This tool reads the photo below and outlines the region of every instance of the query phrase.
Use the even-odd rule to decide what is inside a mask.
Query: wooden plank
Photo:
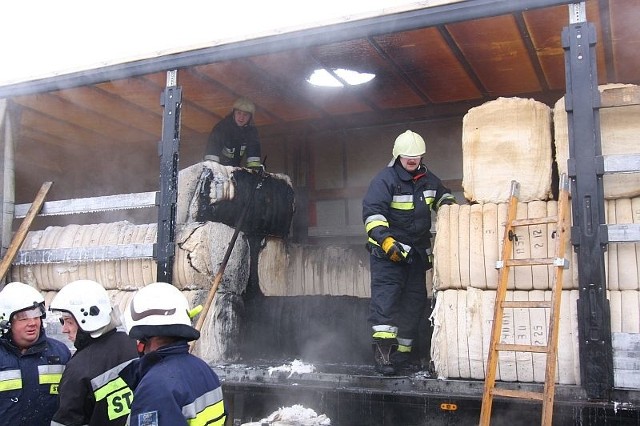
[[[0,264],[0,280],[4,279],[5,276],[14,258],[22,244],[31,225],[38,213],[53,182],[46,182],[43,183],[34,200],[25,218],[20,225],[18,230],[14,236]]]

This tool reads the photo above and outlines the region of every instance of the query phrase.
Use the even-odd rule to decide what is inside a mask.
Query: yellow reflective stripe
[[[127,387],[127,385],[122,378],[119,377],[94,390],[94,395],[97,402],[103,399],[113,392],[117,391],[123,388]]]
[[[22,387],[22,380],[21,378],[17,378],[15,379],[11,379],[1,380],[0,383],[0,392],[6,391],[17,390],[21,389]]]
[[[400,344],[399,344],[397,348],[398,353],[399,352],[403,352],[408,353],[412,351],[412,347],[411,346],[407,346]]]
[[[388,228],[388,222],[384,221],[374,221],[367,223],[365,226],[365,230],[368,234],[373,228],[380,226],[382,226]]]
[[[190,426],[222,426],[225,424],[226,418],[223,401],[219,401],[219,402],[211,406],[207,407],[201,412],[197,414],[195,418],[187,419],[187,424]]]
[[[397,210],[410,210],[414,209],[414,206],[413,202],[408,203],[406,202],[391,202],[390,207]]]
[[[374,239],[370,238],[368,238],[368,242],[376,246],[380,247],[380,246]]]
[[[373,333],[372,337],[378,339],[395,339],[397,335],[398,334],[394,332],[382,331],[377,331]]]
[[[39,376],[39,384],[57,384],[60,382],[62,375],[60,374],[45,374]]]
[[[380,214],[376,214],[370,216],[366,218],[364,222],[365,224],[365,229],[368,234],[371,229],[372,229],[378,226],[389,227],[388,222],[385,216]]]
[[[413,199],[413,195],[395,195],[392,199],[390,207],[399,210],[410,210],[414,209]]]
[[[93,389],[96,400],[97,401],[101,400],[110,393],[127,386],[125,382],[119,377],[119,372],[134,360],[133,359],[124,362],[110,369],[98,376],[97,376],[91,380],[92,389]]]
[[[222,389],[219,387],[206,393],[182,408],[182,413],[190,426],[224,425],[225,417]]]
[[[38,365],[39,379],[39,384],[57,384],[60,382],[64,369],[64,365]]]

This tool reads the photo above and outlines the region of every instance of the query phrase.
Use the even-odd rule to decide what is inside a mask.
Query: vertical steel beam
[[[177,84],[177,70],[167,71],[167,85],[161,97],[161,104],[164,108],[163,117],[162,139],[159,144],[160,168],[160,187],[158,205],[158,217],[157,240],[154,252],[157,263],[157,281],[172,283],[172,273],[175,250],[176,209],[177,199],[178,173],[178,164],[180,137],[180,117],[182,93],[181,89]]]
[[[570,6],[570,25],[562,31],[562,43],[565,51],[566,85],[565,105],[568,117],[569,151],[568,169],[572,185],[572,207],[573,225],[571,231],[572,243],[578,255],[579,298],[578,309],[581,381],[589,399],[608,399],[613,385],[613,369],[609,305],[606,296],[606,282],[604,264],[604,253],[607,243],[607,232],[604,215],[604,198],[602,172],[598,170],[596,159],[601,156],[600,126],[599,118],[600,96],[598,89],[595,46],[596,34],[594,26],[584,19],[584,2],[581,7]]]

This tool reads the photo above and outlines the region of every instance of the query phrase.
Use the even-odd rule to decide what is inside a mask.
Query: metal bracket
[[[586,9],[585,2],[578,3],[568,4],[569,10],[569,20],[570,24],[574,24],[586,22]]]

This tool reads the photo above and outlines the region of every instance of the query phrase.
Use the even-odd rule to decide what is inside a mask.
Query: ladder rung
[[[522,259],[507,259],[503,262],[508,266],[524,266],[541,265],[545,265],[560,266],[566,268],[568,267],[568,262],[566,259],[550,258],[524,258]],[[502,267],[499,260],[496,267],[498,268]]]
[[[523,352],[544,353],[548,352],[548,346],[536,345],[527,345],[504,343],[497,343],[496,346],[496,351],[504,351]]]
[[[493,395],[524,399],[543,401],[543,393],[537,392],[519,390],[515,390],[498,388],[494,388],[492,391]]]
[[[503,308],[551,308],[551,301],[503,301],[502,304]]]
[[[557,216],[553,216],[551,217],[530,218],[528,219],[515,219],[511,221],[511,226],[524,226],[542,224],[557,223],[558,221]]]

